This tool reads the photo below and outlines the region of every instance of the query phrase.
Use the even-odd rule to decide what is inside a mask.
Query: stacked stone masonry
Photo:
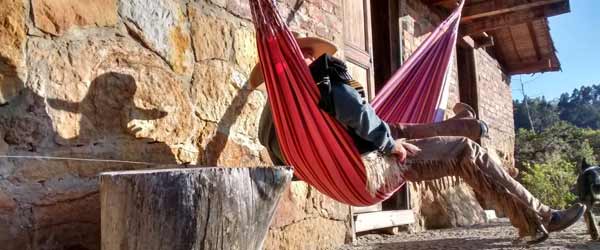
[[[258,119],[267,97],[265,92],[248,90],[248,74],[258,59],[248,0],[176,0],[142,1],[104,0],[98,1],[0,0],[0,155],[48,156],[121,160],[142,162],[208,166],[259,166],[271,164],[267,152],[257,141]],[[104,171],[137,169],[148,164],[116,163],[73,160],[10,159],[0,158],[0,244],[3,249],[99,249],[99,199],[96,175]],[[349,240],[349,207],[327,198],[302,182],[294,182],[283,197],[265,243],[265,249],[331,249]],[[413,183],[413,206],[420,226],[441,227],[455,225],[469,225],[480,221],[481,209],[474,200],[472,191],[456,179],[448,178],[437,182]],[[343,0],[305,0],[298,6],[296,0],[277,0],[282,15],[293,30],[301,34],[323,37],[343,47]],[[483,51],[478,51],[478,59],[483,66],[480,78],[480,95],[490,95],[489,102],[482,102],[481,115],[492,123],[492,145],[499,141],[511,146],[512,133],[510,91],[497,62]],[[409,0],[402,18],[404,59],[441,19],[417,0]],[[458,101],[457,68],[453,65],[450,79],[450,106]]]
[[[472,189],[459,178],[447,177],[439,180],[416,183],[410,183],[411,199],[411,206],[416,218],[416,224],[411,226],[411,230],[418,231],[428,228],[443,228],[455,226],[467,226],[484,222],[485,216],[482,208],[479,204]],[[405,61],[418,47],[427,35],[443,20],[419,0],[407,0],[405,5],[401,7],[400,18],[401,18],[403,58]],[[460,100],[458,86],[458,69],[455,56],[451,63],[450,73],[447,80],[449,87],[448,111]],[[448,116],[453,115],[450,110]]]

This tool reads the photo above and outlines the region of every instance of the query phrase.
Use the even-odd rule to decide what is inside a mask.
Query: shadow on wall
[[[46,112],[43,98],[38,95],[30,89],[24,87],[24,83],[18,76],[16,67],[10,64],[10,60],[0,55],[0,153],[7,154],[10,145],[12,150],[32,152],[36,152],[39,147],[47,146],[53,133],[47,133],[53,129],[50,119]]]
[[[253,91],[248,83],[247,83],[239,90],[217,125],[217,132],[208,143],[203,153],[205,155],[200,155],[197,159],[204,159],[201,165],[210,166],[217,166],[217,163],[223,152],[227,143],[229,135],[231,131],[231,127],[235,124],[248,100],[249,96]]]
[[[137,89],[135,79],[130,75],[113,72],[100,75],[92,81],[87,93],[81,102],[73,102],[49,98],[47,103],[53,108],[66,111],[73,113],[79,113],[82,117],[79,126],[79,135],[75,138],[68,140],[68,145],[82,145],[92,143],[97,143],[103,139],[116,135],[134,135],[142,129],[138,127],[128,127],[127,124],[134,119],[139,120],[155,120],[165,117],[168,113],[155,109],[148,110],[136,107],[133,99]]]
[[[27,155],[37,155],[126,160],[167,163],[176,163],[175,157],[167,144],[147,138],[136,139],[132,134],[140,131],[138,127],[126,127],[131,120],[153,120],[165,117],[168,113],[155,109],[144,109],[135,106],[133,100],[137,87],[135,80],[131,75],[111,72],[99,76],[93,80],[85,97],[79,103],[56,99],[46,99],[29,88],[24,88],[6,104],[0,107],[0,154]],[[153,167],[153,166],[80,161],[10,160],[0,159],[0,167],[7,176],[0,176],[0,244],[9,249],[100,249],[100,216],[99,197],[96,183],[96,175],[102,171]],[[46,104],[55,109],[81,114],[79,135],[75,138],[64,139],[55,132]],[[7,205],[1,197],[7,197],[11,202]]]
[[[11,99],[18,94],[18,93],[24,86],[23,82],[18,76],[16,68],[14,65],[10,64],[10,60],[6,57],[0,56],[0,105],[6,104]]]

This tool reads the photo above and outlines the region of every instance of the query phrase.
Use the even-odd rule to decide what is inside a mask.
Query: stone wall
[[[516,174],[514,164],[514,146],[515,140],[512,95],[510,83],[510,77],[504,73],[501,66],[496,59],[492,58],[484,49],[478,49],[474,51],[477,76],[479,108],[479,114],[482,119],[488,122],[490,129],[489,133],[491,137],[482,139],[482,144],[487,148],[494,151],[504,161],[506,166],[512,174]]]
[[[471,188],[459,178],[448,178],[438,180],[415,183],[410,183],[411,197],[411,204],[417,223],[410,228],[417,231],[427,228],[442,228],[471,225],[484,222],[484,213]],[[428,35],[443,19],[419,0],[405,0],[401,6],[401,18],[403,58],[405,61]],[[458,86],[458,68],[456,62],[456,57],[453,57],[452,66],[448,80],[449,90],[448,111],[452,108],[455,103],[459,102],[460,98]],[[452,115],[451,110],[448,115]]]
[[[248,0],[168,0],[152,1],[132,0],[64,1],[42,0],[0,0],[0,155],[18,155],[110,159],[145,163],[30,159],[0,159],[0,244],[6,249],[99,249],[99,206],[96,174],[103,171],[147,168],[158,163],[176,163],[186,166],[257,166],[271,164],[267,154],[256,138],[259,115],[266,101],[266,92],[248,90],[246,82],[249,72],[258,59]],[[284,194],[265,244],[266,249],[330,249],[347,241],[349,232],[349,208],[322,195],[302,182],[294,182]],[[458,179],[447,178],[434,182],[411,183],[413,209],[418,219],[416,229],[468,225],[483,221],[483,214],[470,188]],[[491,139],[483,141],[485,146],[496,148],[507,161],[512,160],[512,105],[508,81],[497,62],[483,50],[477,50],[476,54],[480,100],[480,115],[491,124]],[[343,48],[343,0],[277,0],[282,15],[295,32],[327,38]],[[418,0],[406,0],[402,8],[403,55],[406,59],[441,19]],[[449,108],[458,101],[457,66],[451,68]]]
[[[99,249],[99,202],[96,174],[103,171],[148,168],[160,163],[177,163],[183,166],[258,166],[271,164],[267,154],[256,138],[259,115],[266,101],[265,92],[248,90],[246,82],[249,72],[257,60],[256,46],[248,2],[244,0],[169,0],[151,1],[133,0],[65,1],[43,0],[0,0],[0,155],[14,155],[106,159],[141,162],[104,162],[61,159],[0,159],[0,244],[3,249]],[[295,182],[285,194],[266,242],[267,249],[313,249],[343,244],[348,230],[348,207],[335,202],[302,183]],[[293,12],[296,1],[280,1],[285,18],[291,12],[290,22],[294,30],[339,40],[341,18],[340,1],[309,1]]]

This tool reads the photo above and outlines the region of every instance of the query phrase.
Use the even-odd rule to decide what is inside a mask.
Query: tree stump
[[[245,250],[261,248],[281,193],[291,180],[293,170],[284,167],[262,168],[221,168],[211,167],[207,168],[109,172],[100,174],[101,216],[101,241],[103,250],[168,250],[217,249],[236,249]]]

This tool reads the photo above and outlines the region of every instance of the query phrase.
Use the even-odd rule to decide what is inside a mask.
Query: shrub
[[[590,162],[594,162],[600,154],[600,130],[579,128],[566,122],[559,122],[538,133],[523,129],[516,132],[516,151],[515,156],[518,167],[521,171],[521,181],[525,187],[543,202],[556,208],[565,207],[575,200],[575,196],[570,191],[575,184],[579,172],[577,167],[581,159],[585,158]]]
[[[522,182],[534,196],[538,197],[543,203],[555,208],[565,208],[577,198],[570,190],[575,183],[577,178],[575,165],[563,159],[558,158],[552,160],[547,163],[541,163],[525,164],[526,170],[522,175]]]

